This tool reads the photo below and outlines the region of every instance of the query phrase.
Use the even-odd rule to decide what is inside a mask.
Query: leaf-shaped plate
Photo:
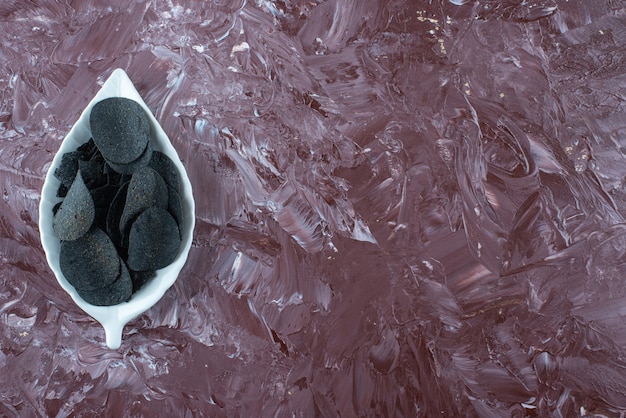
[[[184,167],[168,137],[139,94],[123,69],[116,69],[88,105],[63,141],[47,173],[42,190],[39,217],[39,226],[42,245],[48,262],[60,285],[81,309],[102,324],[106,335],[106,345],[112,349],[118,348],[121,344],[122,332],[125,324],[150,308],[157,303],[176,280],[187,258],[191,246],[195,219],[195,208],[191,185]],[[150,120],[154,149],[163,152],[174,162],[179,174],[181,187],[180,191],[183,210],[182,241],[178,255],[172,264],[156,272],[156,276],[135,293],[129,301],[113,306],[96,306],[85,302],[68,282],[61,271],[59,259],[60,241],[52,231],[53,205],[62,200],[56,196],[60,181],[54,175],[54,171],[60,165],[63,154],[74,150],[91,138],[89,115],[94,104],[108,97],[124,97],[134,100],[144,108]]]

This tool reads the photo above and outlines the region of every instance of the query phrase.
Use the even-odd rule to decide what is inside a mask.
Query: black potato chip
[[[54,174],[61,182],[68,190],[74,179],[79,168],[79,161],[88,161],[93,158],[96,153],[99,154],[92,138],[88,141],[80,146],[74,151],[63,154],[61,158],[61,164],[55,169]]]
[[[183,213],[182,202],[179,193],[170,187],[168,190],[169,195],[168,204],[168,212],[173,216],[179,227],[179,230],[182,225],[183,217]]]
[[[55,169],[54,174],[61,182],[60,190],[62,186],[69,190],[75,178],[78,170],[78,162],[83,153],[75,151],[63,154],[60,165]],[[63,197],[65,196],[59,196],[59,193],[58,192],[56,196]]]
[[[165,267],[174,261],[178,253],[181,241],[178,225],[172,216],[166,210],[153,206],[140,214],[131,226],[130,231],[127,263],[129,268],[136,271],[155,270]]]
[[[83,157],[83,158],[80,159],[87,160],[91,160],[98,152],[98,150],[92,137],[87,142],[79,146],[77,149],[78,152],[82,153]]]
[[[152,168],[159,173],[169,187],[173,188],[176,192],[180,192],[180,183],[176,167],[173,162],[168,156],[163,153],[159,151],[153,151],[151,159],[148,166]]]
[[[93,290],[108,286],[116,280],[120,273],[121,261],[114,244],[104,231],[98,228],[93,228],[79,239],[72,241],[61,241],[59,258],[61,270],[68,282],[77,289],[84,290]]]
[[[150,139],[151,128],[149,120],[143,108],[135,101],[120,97],[111,97],[94,104],[90,114],[90,125],[93,138],[96,145],[106,160],[118,164],[125,164],[136,160],[143,154]]]
[[[76,177],[63,201],[53,217],[53,231],[58,238],[62,240],[76,240],[85,234],[92,226],[95,216],[95,208],[93,200],[83,180],[80,172],[77,172]]]
[[[121,174],[131,174],[139,168],[148,165],[149,162],[153,153],[153,146],[151,141],[147,144],[146,148],[139,158],[135,160],[128,163],[120,164],[111,161],[107,161],[108,164],[112,169]]]
[[[168,203],[168,188],[161,176],[154,170],[148,167],[141,167],[133,175],[129,183],[123,212],[119,222],[119,228],[123,235],[130,223],[142,212],[150,206],[156,206],[166,210]]]
[[[123,212],[129,183],[125,183],[118,191],[113,200],[107,214],[106,227],[106,232],[114,243],[119,248],[124,247],[122,239],[122,235],[120,231],[119,224],[120,219]]]
[[[145,284],[151,279],[156,276],[156,272],[154,270],[142,271],[138,271],[130,270],[130,273],[133,284],[133,293],[137,291]]]
[[[114,282],[105,287],[93,290],[77,289],[78,294],[87,302],[93,305],[102,306],[110,306],[125,302],[132,296],[133,290],[133,284],[129,272],[122,261],[120,274]]]

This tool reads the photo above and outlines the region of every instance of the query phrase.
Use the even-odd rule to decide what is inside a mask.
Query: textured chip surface
[[[84,183],[80,172],[77,172],[76,176],[65,198],[54,215],[53,222],[53,230],[57,237],[62,240],[76,240],[85,234],[91,227],[94,221],[95,215],[95,208],[93,200],[89,191]]]
[[[178,172],[172,160],[168,156],[163,153],[159,151],[154,151],[150,160],[148,166],[152,168],[156,171],[161,175],[168,186],[172,188],[178,192],[180,192],[180,181],[178,176]]]
[[[93,138],[96,145],[106,160],[118,164],[125,164],[136,160],[143,154],[150,139],[150,125],[149,120],[143,108],[135,101],[120,97],[110,97],[95,104],[90,113],[90,125]]]
[[[163,179],[156,171],[149,167],[140,167],[133,175],[129,183],[123,212],[119,221],[119,228],[123,235],[130,222],[146,209],[152,206],[156,206],[166,210],[168,203],[168,188]]]
[[[119,276],[121,261],[113,243],[104,231],[98,228],[93,228],[76,241],[62,241],[60,248],[60,264],[61,270],[68,282],[77,289],[86,290],[93,290],[110,285]]]
[[[178,226],[171,214],[166,210],[153,206],[141,213],[131,226],[129,239],[128,260],[128,267],[135,271],[156,270],[167,266],[176,258],[181,242]]]
[[[168,212],[173,216],[179,227],[179,229],[182,229],[183,221],[183,211],[182,202],[179,193],[171,187],[168,187],[168,192],[169,196],[168,201]]]
[[[120,274],[114,282],[107,286],[99,289],[89,290],[77,289],[80,296],[87,302],[93,305],[102,306],[112,306],[127,301],[132,296],[133,288],[133,283],[128,270],[122,261]]]
[[[149,141],[140,157],[133,161],[126,163],[117,163],[110,161],[107,162],[111,168],[118,173],[128,175],[132,174],[139,168],[148,165],[153,153],[153,146],[152,141]]]

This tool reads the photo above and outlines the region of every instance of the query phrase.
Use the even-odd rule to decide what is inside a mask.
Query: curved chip
[[[148,167],[140,167],[133,175],[129,183],[123,212],[119,221],[119,228],[123,235],[132,221],[142,212],[149,207],[154,206],[164,209],[168,207],[168,188],[161,176],[154,170]]]
[[[92,134],[95,143],[106,160],[118,164],[126,164],[139,158],[145,150],[150,138],[150,122],[143,108],[135,101],[121,97],[110,97],[95,104],[91,111],[89,120]]]
[[[163,209],[153,206],[141,213],[131,226],[129,240],[128,258],[127,262],[130,269],[138,271],[155,270],[165,267],[174,261],[179,251],[181,240],[178,225],[170,213]]]
[[[91,227],[95,218],[95,208],[93,200],[89,191],[82,178],[79,170],[65,198],[54,215],[52,227],[55,234],[60,240],[76,240],[85,234]]]
[[[69,283],[77,289],[86,290],[93,290],[108,286],[115,281],[120,273],[121,261],[114,244],[104,231],[98,228],[93,228],[80,238],[73,241],[62,241],[59,254],[61,270]]]
[[[139,168],[148,165],[153,153],[153,146],[152,141],[149,141],[144,151],[139,158],[135,160],[128,163],[123,164],[117,163],[111,161],[107,161],[107,163],[112,169],[118,173],[123,174],[131,174]]]
[[[110,306],[125,302],[132,296],[133,288],[133,284],[129,272],[122,261],[120,274],[114,282],[103,288],[92,290],[87,290],[77,289],[79,295],[88,303],[98,306]]]
[[[147,166],[152,168],[156,171],[161,175],[168,186],[172,188],[177,192],[180,192],[180,182],[177,169],[172,160],[168,156],[163,153],[159,151],[154,151],[151,159]]]
[[[171,187],[168,187],[169,198],[168,201],[168,211],[174,218],[178,225],[180,230],[182,230],[183,220],[183,211],[182,202],[179,193]]]

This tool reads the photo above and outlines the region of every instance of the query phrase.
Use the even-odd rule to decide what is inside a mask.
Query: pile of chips
[[[141,105],[129,99],[114,97],[95,103],[90,115],[91,139],[74,151],[63,154],[60,166],[53,173],[61,182],[56,195],[64,199],[53,208],[53,231],[60,240],[60,267],[66,279],[86,302],[94,305],[109,306],[125,302],[142,286],[155,275],[155,271],[172,263],[178,254],[181,243],[182,209],[180,194],[180,183],[175,165],[167,156],[153,148],[149,119]]]

